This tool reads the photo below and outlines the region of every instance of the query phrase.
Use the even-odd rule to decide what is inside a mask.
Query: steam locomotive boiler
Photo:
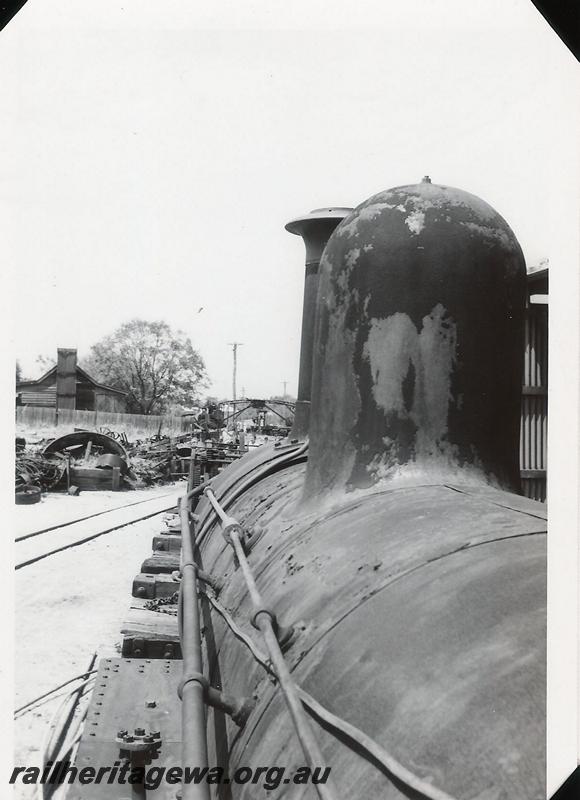
[[[324,764],[332,767],[333,797],[453,797],[465,800],[541,800],[544,796],[546,535],[545,506],[517,495],[525,263],[515,236],[500,215],[475,195],[425,181],[379,193],[352,211],[319,210],[287,226],[306,238],[308,280],[320,285],[306,287],[298,416],[294,435],[280,445],[260,449],[224,471],[214,482],[212,494],[245,536],[248,561],[264,601],[286,638],[284,655],[294,681],[328,711],[368,737],[351,736],[309,709],[308,723],[317,740]],[[210,710],[207,725],[209,760],[232,772],[240,765],[281,764],[290,770],[305,759],[280,688],[224,618],[204,604],[204,658],[209,681],[240,697],[253,692],[257,703],[241,731],[217,709]],[[250,637],[260,638],[250,622],[257,612],[235,554],[220,531],[212,499],[204,498],[196,510],[196,538],[201,566],[224,584],[218,600]],[[243,799],[269,795],[254,785],[232,786],[225,795]],[[314,787],[279,786],[280,798],[316,797]],[[380,748],[382,759],[363,745],[370,737]]]
[[[79,765],[120,755],[159,766],[215,767],[222,777],[214,782],[183,782],[178,795],[183,800],[282,798],[384,798],[388,800],[545,800],[546,516],[543,505],[519,495],[518,445],[523,341],[525,266],[519,243],[503,218],[477,196],[425,181],[381,192],[354,209],[319,209],[287,224],[306,243],[306,275],[298,398],[294,429],[286,439],[262,446],[227,467],[207,485],[189,489],[181,504],[180,650],[182,661],[136,649],[99,667],[98,692],[77,757]],[[72,799],[148,797],[147,788],[80,787]],[[128,714],[122,699],[146,680],[146,692]],[[155,788],[151,797],[176,798],[174,786]],[[112,726],[130,719],[136,725],[135,736]],[[305,763],[319,780],[297,780]]]

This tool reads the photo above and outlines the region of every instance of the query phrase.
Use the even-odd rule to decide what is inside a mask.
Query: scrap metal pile
[[[67,464],[66,459],[61,456],[45,457],[41,454],[28,451],[17,451],[15,467],[15,483],[16,503],[21,504],[29,504],[38,502],[42,491],[50,491],[58,485],[66,472]]]
[[[73,495],[82,490],[105,490],[136,489],[187,478],[191,468],[196,484],[206,477],[211,477],[242,454],[245,450],[236,443],[224,444],[209,440],[204,443],[190,433],[174,437],[157,435],[144,440],[129,441],[126,435],[99,431],[77,430],[57,438],[28,444],[22,439],[17,439],[16,448],[15,481],[16,503],[37,503],[43,491],[67,491]],[[193,450],[193,464],[189,466]]]

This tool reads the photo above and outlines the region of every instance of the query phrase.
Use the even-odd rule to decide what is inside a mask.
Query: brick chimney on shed
[[[56,379],[56,405],[57,411],[63,409],[76,409],[76,383],[77,353],[77,349],[58,348]]]

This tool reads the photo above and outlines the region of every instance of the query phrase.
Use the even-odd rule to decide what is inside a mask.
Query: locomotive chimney
[[[338,224],[353,210],[351,208],[334,208],[316,209],[287,223],[285,227],[289,232],[302,236],[306,250],[306,257],[299,376],[298,389],[294,424],[291,436],[302,437],[307,435],[309,423],[312,371],[313,345],[316,301],[318,286],[318,273],[321,256],[328,240]]]
[[[309,456],[305,496],[380,486],[425,483],[485,483],[512,490],[519,490],[518,456],[523,335],[523,317],[526,269],[521,249],[508,224],[490,206],[470,193],[425,181],[417,185],[398,187],[376,195],[357,207],[331,236],[321,261],[313,366]]]

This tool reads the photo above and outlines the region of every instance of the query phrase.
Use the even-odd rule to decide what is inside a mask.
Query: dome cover
[[[427,179],[420,184],[398,187],[379,193],[357,207],[336,229],[322,254],[315,343],[307,494],[369,487],[380,481],[440,482],[447,479],[485,482],[511,489],[519,488],[518,442],[519,432],[525,280],[525,264],[520,246],[505,220],[484,201],[460,189],[433,184]]]

